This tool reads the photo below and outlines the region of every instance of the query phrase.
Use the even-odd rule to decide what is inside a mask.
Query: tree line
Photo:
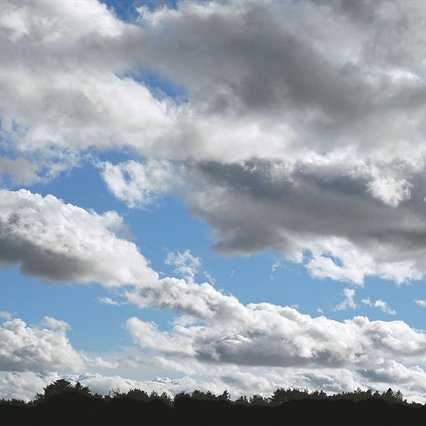
[[[53,424],[72,425],[142,425],[147,424],[170,425],[205,425],[226,423],[250,425],[277,424],[287,425],[326,424],[383,424],[390,425],[423,424],[426,413],[426,406],[418,403],[408,403],[400,392],[390,389],[382,393],[358,389],[354,391],[329,395],[322,391],[314,391],[278,388],[269,398],[260,395],[244,396],[232,400],[227,391],[217,395],[213,393],[196,390],[191,393],[181,392],[172,397],[165,393],[147,392],[140,389],[133,389],[127,392],[113,391],[108,395],[93,394],[89,388],[78,382],[74,384],[64,379],[60,379],[46,386],[42,393],[36,395],[33,401],[25,402],[17,399],[7,400],[0,400],[0,423],[7,425],[48,425]],[[154,424],[148,419],[156,419]]]

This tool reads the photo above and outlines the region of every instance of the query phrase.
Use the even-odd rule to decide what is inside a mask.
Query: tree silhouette
[[[73,390],[73,386],[69,381],[62,379],[60,379],[48,385],[44,388],[44,393],[42,394],[37,394],[35,398],[40,399],[48,398],[54,395],[57,395],[67,393],[72,391]]]
[[[37,394],[35,401],[27,403],[17,400],[0,400],[0,419],[9,419],[7,425],[74,425],[78,424],[91,425],[139,425],[144,423],[140,419],[156,419],[156,425],[192,425],[243,424],[247,425],[270,424],[290,424],[295,425],[316,424],[339,425],[364,424],[367,418],[370,424],[403,425],[423,425],[426,414],[426,405],[407,403],[400,392],[389,389],[381,394],[377,391],[357,389],[351,392],[328,395],[324,392],[293,389],[277,389],[269,398],[255,394],[249,398],[242,396],[232,402],[228,391],[218,394],[196,390],[189,394],[181,391],[173,399],[165,393],[159,394],[154,391],[150,394],[140,389],[133,389],[125,393],[116,391],[107,396],[92,395],[88,387],[78,382],[74,384],[64,379],[60,379],[46,386],[42,394]]]

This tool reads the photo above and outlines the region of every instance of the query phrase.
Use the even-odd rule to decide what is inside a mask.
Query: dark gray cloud
[[[360,280],[358,275],[351,277],[350,265],[346,264],[344,251],[350,249],[355,254],[367,253],[369,257],[364,259],[360,256],[358,268],[364,269],[361,275],[377,275],[399,281],[412,278],[419,278],[426,270],[424,261],[426,226],[424,218],[425,196],[424,186],[418,183],[420,178],[413,179],[410,185],[400,176],[412,176],[399,168],[399,176],[383,175],[375,167],[360,163],[356,165],[335,163],[321,164],[302,162],[289,169],[283,162],[254,160],[242,163],[223,164],[216,162],[188,164],[184,175],[183,195],[187,200],[193,212],[203,218],[212,226],[216,240],[215,247],[224,252],[251,252],[272,247],[283,252],[287,257],[301,260],[302,252],[310,253],[316,256],[329,255],[341,260],[348,273],[346,278],[356,282]],[[335,261],[333,266],[340,267]],[[400,268],[406,268],[405,274]]]

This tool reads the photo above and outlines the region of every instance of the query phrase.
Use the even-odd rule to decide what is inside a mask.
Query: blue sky
[[[44,385],[61,376],[81,381],[97,392],[137,387],[173,393],[198,389],[269,395],[278,386],[322,389],[333,392],[358,388],[399,388],[408,398],[423,401],[426,388],[425,277],[425,161],[422,91],[425,74],[418,54],[424,34],[401,29],[407,48],[402,55],[391,42],[403,11],[412,29],[424,11],[421,2],[349,6],[349,2],[322,4],[303,2],[91,1],[83,2],[16,4],[6,2],[0,10],[0,48],[11,60],[0,67],[0,86],[5,90],[0,106],[0,342],[6,353],[0,357],[0,396],[31,398]],[[380,54],[369,41],[374,39],[382,49]]]

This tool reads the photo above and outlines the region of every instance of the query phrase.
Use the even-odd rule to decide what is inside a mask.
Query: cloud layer
[[[0,71],[0,87],[4,88],[0,106],[2,146],[11,157],[0,162],[0,172],[17,182],[50,177],[77,163],[84,153],[126,150],[147,159],[143,164],[133,160],[120,164],[102,163],[101,172],[112,192],[133,207],[151,204],[162,191],[171,191],[184,198],[194,213],[206,219],[215,232],[217,249],[228,252],[251,252],[269,248],[280,250],[287,259],[303,261],[313,276],[362,283],[366,277],[375,276],[401,283],[422,278],[426,270],[424,262],[425,156],[424,143],[424,70],[418,52],[425,42],[419,21],[423,7],[420,2],[379,2],[350,5],[346,2],[275,2],[237,1],[228,3],[180,2],[176,8],[138,8],[139,17],[132,23],[123,23],[103,4],[93,0],[84,3],[69,2],[61,7],[51,2],[3,3],[0,12],[1,53],[9,58]],[[175,177],[183,173],[183,185],[176,189]],[[12,167],[11,161],[21,162],[19,169]],[[358,258],[356,266],[349,260]]]

